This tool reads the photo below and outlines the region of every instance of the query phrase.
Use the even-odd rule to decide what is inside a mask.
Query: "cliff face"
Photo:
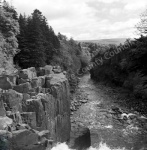
[[[18,72],[18,75],[9,75],[1,76],[0,79],[1,96],[0,101],[0,149],[8,148],[14,150],[41,150],[50,149],[52,142],[64,142],[69,140],[70,136],[70,108],[69,89],[69,85],[68,81],[66,77],[62,72],[60,68],[54,68],[51,66],[47,66],[39,69],[37,71],[33,68],[25,69]]]

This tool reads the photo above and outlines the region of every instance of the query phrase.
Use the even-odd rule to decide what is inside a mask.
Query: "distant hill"
[[[111,39],[107,39],[93,40],[80,40],[77,42],[86,42],[93,43],[106,44],[106,45],[110,44],[114,44],[119,45],[121,42],[123,44],[126,40],[128,38],[115,38]]]

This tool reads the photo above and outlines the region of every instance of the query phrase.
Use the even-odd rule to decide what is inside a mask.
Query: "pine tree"
[[[20,30],[20,34],[17,36],[19,47],[18,47],[20,51],[19,53],[15,55],[14,60],[15,64],[19,65],[18,64],[23,68],[27,68],[25,67],[29,66],[29,61],[30,57],[29,56],[29,52],[27,44],[27,19],[25,15],[23,17],[21,13],[18,20],[19,22]]]
[[[28,48],[30,52],[29,57],[30,55],[30,64],[35,67],[45,66],[43,65],[45,65],[45,61],[46,61],[44,49],[43,42],[43,37],[41,29],[41,23],[43,18],[41,12],[38,10],[34,10],[33,15],[32,13],[32,18],[28,19],[27,36],[27,40]]]
[[[50,31],[50,28],[45,17],[44,16],[41,26],[41,28],[43,36],[43,40],[44,50],[46,57],[46,63],[49,64],[53,56],[54,50],[54,46],[52,40],[52,35]]]
[[[53,59],[53,55],[59,51],[56,50],[60,47],[60,43],[51,26],[49,26],[46,19],[39,10],[36,9],[32,14],[32,15],[27,18],[24,16],[20,15],[19,19],[20,29],[20,35],[18,36],[19,46],[20,51],[15,57],[15,63],[17,63],[23,68],[27,68],[32,66],[37,67],[43,66],[46,64],[50,64],[51,60]]]

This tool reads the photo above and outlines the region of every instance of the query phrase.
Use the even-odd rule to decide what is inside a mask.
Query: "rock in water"
[[[91,142],[90,131],[88,128],[81,126],[73,124],[72,128],[71,129],[71,136],[69,144],[69,147],[73,149],[80,150],[87,149],[91,146]]]

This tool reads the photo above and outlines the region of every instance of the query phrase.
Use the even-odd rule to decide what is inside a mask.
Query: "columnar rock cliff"
[[[4,75],[0,77],[0,87],[1,91],[0,100],[0,149],[20,150],[43,150],[50,149],[52,142],[61,142],[68,141],[70,137],[70,110],[69,89],[69,85],[65,73],[63,74],[60,68],[61,67],[55,68],[51,66],[44,66],[46,67],[40,68],[36,71],[35,68],[31,68],[18,71],[18,73],[14,75]]]

